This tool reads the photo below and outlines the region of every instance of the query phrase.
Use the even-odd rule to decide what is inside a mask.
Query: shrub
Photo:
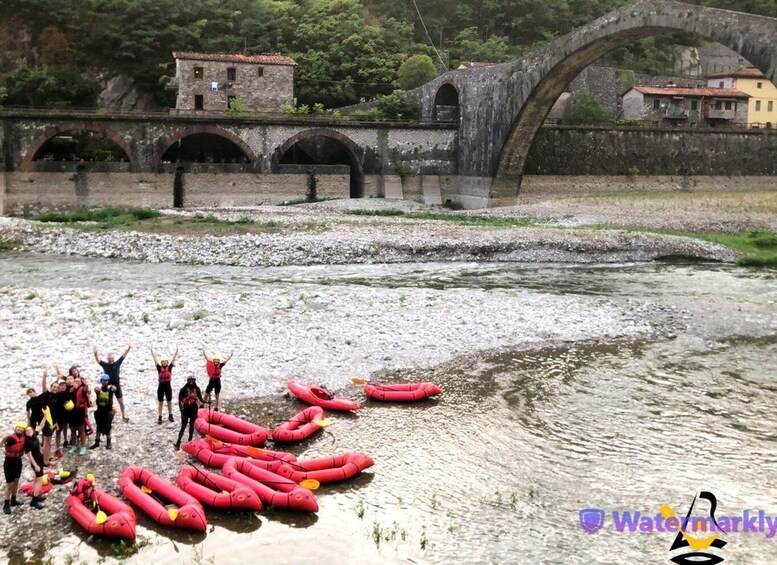
[[[405,90],[394,90],[391,94],[378,97],[377,105],[378,109],[384,118],[392,120],[395,119],[417,119],[419,112],[418,106],[408,98]]]

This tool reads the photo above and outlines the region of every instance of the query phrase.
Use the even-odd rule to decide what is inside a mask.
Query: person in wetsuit
[[[199,404],[204,403],[201,391],[196,383],[196,376],[190,375],[187,379],[187,383],[180,389],[178,397],[178,402],[181,414],[181,425],[178,438],[174,445],[176,451],[180,450],[181,442],[187,422],[189,426],[188,441],[192,441],[194,428],[194,423],[197,416]]]
[[[113,401],[115,393],[118,389],[115,385],[110,384],[110,375],[104,374],[100,377],[101,386],[95,388],[95,402],[97,407],[94,414],[96,427],[96,435],[94,444],[89,449],[95,449],[100,446],[100,435],[106,435],[106,449],[111,450],[111,437],[112,423],[114,415]]]
[[[213,355],[210,359],[204,347],[202,351],[206,361],[206,371],[209,377],[209,381],[205,392],[209,403],[211,391],[215,392],[215,406],[214,410],[218,413],[220,406],[219,402],[220,400],[222,367],[230,360],[235,351],[230,352],[229,356],[222,360],[219,355]]]
[[[166,357],[158,358],[152,346],[151,349],[151,354],[157,370],[158,376],[158,387],[157,391],[158,407],[158,424],[162,424],[162,415],[163,401],[166,400],[168,409],[168,418],[170,422],[174,421],[172,410],[172,389],[171,385],[172,375],[172,371],[179,352],[177,345],[175,352],[171,360]]]
[[[119,405],[122,415],[123,421],[129,421],[129,417],[127,416],[123,399],[123,395],[120,378],[120,369],[122,364],[132,347],[132,344],[128,344],[127,348],[117,360],[114,352],[107,353],[106,360],[102,360],[99,355],[97,345],[93,346],[93,351],[96,362],[101,366],[105,374],[109,375],[109,384],[115,387],[114,395]]]
[[[4,466],[4,470],[6,485],[3,512],[6,514],[11,514],[11,507],[21,505],[16,498],[18,484],[22,471],[22,458],[24,453],[25,441],[25,431],[27,427],[27,422],[20,421],[15,424],[13,433],[4,437],[2,441],[5,452]]]
[[[25,437],[24,451],[27,453],[30,464],[35,474],[35,478],[33,484],[33,492],[30,504],[33,508],[40,509],[44,508],[42,502],[45,498],[39,495],[42,486],[42,482],[44,463],[40,440],[38,438],[38,433],[33,427],[29,426],[25,430]]]

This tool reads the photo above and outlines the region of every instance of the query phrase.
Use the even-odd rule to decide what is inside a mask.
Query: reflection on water
[[[735,515],[748,508],[777,515],[777,434],[774,430],[777,390],[774,382],[777,336],[748,334],[732,319],[728,335],[686,336],[663,342],[621,342],[602,345],[565,344],[526,351],[509,351],[457,361],[425,374],[396,374],[396,380],[434,380],[446,391],[440,399],[409,406],[392,406],[369,401],[356,417],[335,416],[327,432],[292,450],[307,459],[349,451],[366,451],[377,461],[374,468],[353,482],[323,486],[316,492],[321,510],[316,518],[269,511],[259,517],[209,514],[209,532],[204,539],[161,530],[141,519],[143,536],[151,542],[131,562],[175,563],[213,559],[217,564],[260,558],[267,563],[389,563],[621,563],[668,562],[673,533],[615,533],[609,511],[638,510],[654,516],[664,503],[683,513],[699,490],[713,491],[718,500],[718,515]],[[524,288],[551,293],[574,293],[706,304],[721,301],[753,305],[775,318],[776,274],[715,266],[652,265],[595,267],[490,265],[397,265],[256,269],[161,266],[21,256],[18,261],[3,261],[0,284],[48,284],[97,287],[228,286],[237,292],[256,285],[361,285],[418,288]],[[757,533],[728,533],[722,555],[729,563],[773,563],[776,543]],[[79,548],[81,560],[105,555],[105,543],[70,534],[55,551],[61,557]],[[579,508],[598,507],[608,511],[604,529],[592,536],[583,532],[578,523]],[[272,413],[280,418],[302,407],[291,400],[273,407]],[[269,407],[247,400],[241,410],[256,417]]]

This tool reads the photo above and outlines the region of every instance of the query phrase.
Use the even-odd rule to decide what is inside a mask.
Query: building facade
[[[281,105],[294,103],[293,89],[294,69],[296,63],[289,57],[278,54],[245,55],[241,54],[216,54],[173,52],[176,63],[176,75],[168,81],[167,88],[177,90],[176,110],[186,112],[227,112],[232,99],[238,99],[246,112],[259,112],[277,110]]]
[[[746,127],[748,122],[748,102],[750,95],[739,90],[730,88],[679,87],[672,84],[664,86],[635,86],[623,96],[623,118],[655,122],[662,126],[683,127],[712,127],[716,128],[737,127]]]
[[[748,106],[748,127],[777,127],[777,88],[759,69],[752,67],[742,67],[733,71],[710,75],[708,77],[708,86],[715,88],[734,88],[750,95]]]

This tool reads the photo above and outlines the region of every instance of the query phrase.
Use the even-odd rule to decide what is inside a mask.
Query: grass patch
[[[0,252],[13,250],[17,247],[18,243],[18,242],[4,240],[0,238]]]
[[[534,218],[502,218],[472,215],[451,213],[435,212],[418,212],[405,214],[405,218],[424,220],[445,221],[461,225],[488,227],[497,228],[525,227],[538,226],[543,224],[543,222]]]
[[[738,234],[686,234],[690,236],[720,244],[733,249],[740,253],[737,264],[741,266],[762,267],[777,267],[777,233],[769,231],[751,231]]]
[[[344,213],[350,215],[367,216],[402,216],[406,213],[400,210],[391,210],[393,209],[381,210],[354,209],[356,210],[348,210]]]
[[[294,199],[281,202],[278,206],[291,206],[310,203],[321,202],[330,200],[334,200],[337,198],[330,198],[326,197],[322,198],[317,197],[311,198],[305,197],[301,197],[303,198]]]
[[[52,211],[29,218],[40,222],[69,223],[94,222],[108,224],[124,224],[136,221],[160,217],[159,211],[146,208],[135,207],[125,210],[118,208],[112,208],[108,208],[86,209],[67,212],[62,212]]]

